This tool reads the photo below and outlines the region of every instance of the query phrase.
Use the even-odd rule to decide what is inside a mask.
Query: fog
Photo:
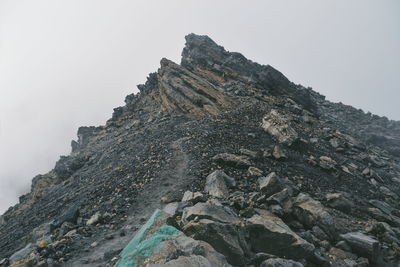
[[[400,2],[396,0],[389,1],[345,0],[286,1],[192,0],[147,0],[143,1],[121,0],[71,0],[65,1],[43,0],[0,0],[0,214],[18,202],[18,196],[29,191],[31,178],[40,173],[45,173],[52,169],[59,156],[70,153],[70,141],[74,139],[78,126],[101,125],[111,116],[113,108],[122,105],[126,95],[137,91],[136,85],[145,82],[147,74],[157,70],[161,58],[166,57],[176,62],[180,62],[180,54],[184,44],[184,36],[189,33],[206,34],[230,51],[237,51],[257,62],[271,65],[285,74],[291,81],[312,87],[332,101],[340,101],[392,119],[400,119],[399,99],[400,69]]]

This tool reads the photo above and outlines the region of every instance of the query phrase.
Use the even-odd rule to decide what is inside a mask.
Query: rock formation
[[[140,93],[126,96],[124,107],[115,108],[112,117],[104,126],[79,128],[77,141],[73,141],[71,154],[60,159],[49,173],[33,177],[31,192],[20,197],[20,203],[12,207],[0,217],[0,266],[209,266],[400,266],[400,123],[340,104],[330,102],[313,90],[293,83],[273,67],[256,64],[238,53],[229,52],[206,36],[190,34],[187,38],[180,65],[163,58],[158,72],[150,74],[145,84],[138,86]]]

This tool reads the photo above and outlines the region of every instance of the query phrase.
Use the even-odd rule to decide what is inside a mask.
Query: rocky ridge
[[[33,177],[31,192],[20,197],[20,202],[0,217],[0,266],[399,266],[400,252],[400,164],[400,123],[340,104],[330,102],[310,88],[294,84],[273,67],[260,65],[237,53],[229,52],[206,36],[187,35],[180,65],[163,58],[158,71],[149,75],[145,84],[138,86],[140,93],[126,96],[126,105],[115,109],[112,117],[103,127],[80,127],[77,141],[72,141],[71,155],[61,157],[51,172]]]

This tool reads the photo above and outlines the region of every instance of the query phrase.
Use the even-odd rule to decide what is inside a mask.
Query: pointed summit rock
[[[200,117],[208,114],[215,115],[226,109],[231,107],[234,103],[233,99],[225,94],[221,85],[214,84],[202,78],[199,74],[191,72],[179,65],[167,59],[163,59],[161,62],[161,67],[158,72],[158,84],[160,101],[162,108],[169,112],[188,114],[196,117]]]

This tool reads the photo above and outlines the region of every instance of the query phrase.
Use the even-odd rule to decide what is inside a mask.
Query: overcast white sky
[[[70,141],[74,139],[78,127],[84,125],[102,125],[110,117],[113,108],[122,105],[126,95],[137,91],[136,85],[144,82],[148,73],[157,70],[161,58],[166,57],[180,63],[180,54],[184,44],[184,36],[191,32],[208,35],[228,50],[240,52],[250,59],[263,64],[269,64],[281,71],[293,82],[312,87],[334,101],[339,101],[394,119],[400,120],[399,98],[400,70],[400,0],[369,1],[365,0],[295,0],[291,1],[243,0],[142,0],[63,0],[0,0],[0,214],[17,201],[17,196],[28,190],[32,176],[51,170],[59,156],[70,153]]]

